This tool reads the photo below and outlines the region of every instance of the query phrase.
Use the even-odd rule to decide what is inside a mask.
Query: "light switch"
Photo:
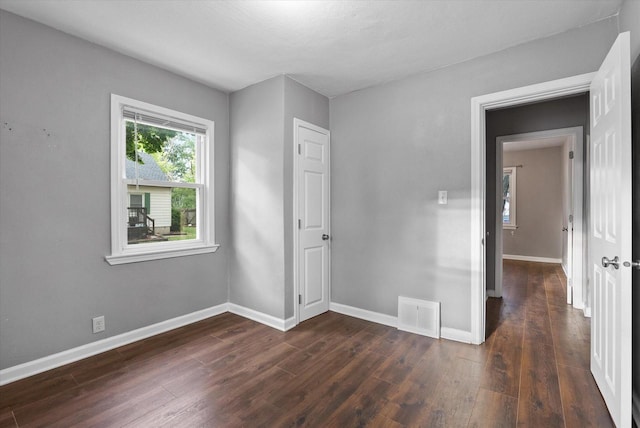
[[[442,204],[446,205],[448,203],[447,200],[448,196],[447,195],[447,191],[445,190],[440,190],[438,193],[438,204]]]

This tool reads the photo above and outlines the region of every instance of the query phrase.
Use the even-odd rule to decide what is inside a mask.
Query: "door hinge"
[[[300,293],[298,296],[298,303],[301,304],[302,304],[302,297]]]
[[[569,222],[572,223],[573,223],[573,215],[569,215]]]
[[[300,156],[301,152],[301,144],[298,144],[298,153]]]
[[[301,219],[298,219],[298,229],[301,229]]]
[[[569,159],[574,159],[574,151],[570,151],[569,154]]]

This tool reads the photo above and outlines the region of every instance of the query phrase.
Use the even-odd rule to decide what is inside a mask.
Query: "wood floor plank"
[[[564,426],[563,412],[556,364],[553,347],[545,346],[526,340],[524,344],[519,404],[518,409],[518,426],[529,427],[535,426],[554,427],[560,427]]]
[[[335,427],[362,427],[370,425],[388,401],[387,394],[393,384],[375,378],[369,378],[336,409],[326,421],[326,426]]]
[[[353,353],[360,352],[375,343],[380,338],[364,328],[351,336],[347,336],[333,332],[328,334],[323,338],[312,343],[302,350],[291,354],[277,364],[279,367],[294,374],[300,374],[312,369],[315,364],[337,350],[349,350]],[[287,344],[292,344],[288,340]]]
[[[0,408],[0,428],[13,428],[17,427],[17,425],[14,418],[13,413],[9,407],[4,407],[6,408]]]
[[[306,371],[301,371],[288,388],[276,392],[268,399],[270,403],[277,407],[284,408],[290,407],[305,401],[308,397],[313,396],[319,387],[325,383],[327,378],[332,374],[337,373],[359,356],[364,353],[364,348],[358,347],[352,347],[350,343],[346,343],[341,346],[320,360]]]
[[[556,345],[556,357],[559,364],[571,366],[588,370],[590,366],[590,338],[585,333],[584,324],[588,325],[588,320],[576,309],[564,307],[558,308],[549,306],[549,314],[553,324],[552,333],[554,342]]]
[[[0,388],[0,408],[15,408],[40,399],[44,396],[54,395],[73,388],[78,385],[71,374],[59,376],[46,372],[35,376],[6,385]]]
[[[429,348],[436,340],[409,333],[407,333],[401,336],[397,347],[380,366],[373,374],[377,378],[393,384],[398,384],[405,380],[412,370],[414,366],[425,354]]]
[[[599,427],[603,428],[615,426],[601,397],[594,379],[589,370],[562,365],[558,365],[559,379],[565,418],[567,427]]]
[[[496,392],[505,394],[517,398],[518,394],[520,379],[520,372],[522,361],[522,342],[524,334],[524,326],[512,326],[504,324],[494,333],[492,349],[489,354],[490,356],[482,375],[481,387]]]
[[[113,372],[123,369],[126,365],[123,357],[118,350],[111,350],[95,356],[95,358],[86,359],[70,364],[67,368],[78,384],[82,385],[87,382],[92,381]]]
[[[528,308],[525,322],[524,339],[549,346],[554,346],[553,336],[548,308]]]
[[[348,320],[348,318],[342,318],[331,315],[326,317],[315,317],[302,323],[294,329],[285,332],[285,341],[291,345],[299,349],[304,349],[320,339],[318,335],[320,332],[325,333],[333,330],[333,328]]]
[[[346,401],[381,363],[385,359],[381,355],[371,352],[365,352],[355,357],[346,367],[330,376],[314,389],[307,399],[281,415],[277,420],[273,421],[273,426],[288,426],[302,423],[311,426],[320,426]]]
[[[567,292],[566,287],[562,282],[555,267],[554,268],[546,269],[544,273],[544,279],[546,292],[549,298],[549,301],[555,304],[556,302],[560,303],[561,302],[566,303]]]
[[[498,428],[511,428],[516,426],[518,405],[518,399],[514,397],[480,388],[478,392],[470,420],[468,426],[475,428],[493,427]]]
[[[388,400],[385,406],[380,412],[385,418],[391,420],[404,426],[416,426],[426,419],[429,413],[431,404],[434,400],[434,398],[437,393],[434,387],[438,382],[430,384],[408,381],[396,386],[388,392]],[[437,376],[438,380],[443,376]]]
[[[276,366],[274,366],[269,369],[251,378],[252,379],[234,390],[230,391],[226,394],[228,400],[225,406],[225,411],[234,415],[242,414],[247,409],[252,408],[255,403],[260,403],[267,397],[277,391],[287,387],[293,380],[294,376]]]
[[[472,412],[479,387],[483,368],[482,364],[461,358],[456,358],[445,375],[436,387],[437,393],[426,419],[420,425],[432,427],[450,427],[467,426]]]

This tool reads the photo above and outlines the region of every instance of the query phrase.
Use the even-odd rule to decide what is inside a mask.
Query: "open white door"
[[[294,119],[294,140],[296,144],[296,160],[295,165],[296,183],[294,187],[297,193],[297,223],[295,253],[296,284],[294,288],[298,290],[298,323],[329,310],[330,252],[329,234],[330,230],[330,170],[329,131],[298,119]]]
[[[589,267],[593,292],[593,315],[591,325],[591,370],[616,425],[622,428],[631,427],[632,420],[631,399],[631,268],[623,266],[623,261],[631,260],[631,104],[629,32],[620,34],[592,82],[590,89],[591,107],[591,170]]]

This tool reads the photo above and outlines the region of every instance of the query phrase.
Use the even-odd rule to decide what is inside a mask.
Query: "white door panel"
[[[304,215],[303,221],[304,219],[305,230],[309,231],[313,229],[323,229],[325,224],[323,206],[326,201],[323,200],[324,190],[324,174],[320,172],[310,171],[304,171],[304,196],[305,200]]]
[[[330,203],[329,131],[294,118],[294,132],[297,151],[296,167],[297,187],[297,214],[296,277],[297,290],[299,294],[298,321],[302,321],[327,311],[329,306],[330,255],[329,226]]]
[[[623,261],[631,259],[631,106],[629,33],[624,33],[619,36],[595,77],[590,88],[591,106],[591,192],[590,197],[591,215],[589,264],[593,283],[593,316],[591,326],[591,370],[617,427],[631,427],[631,268],[623,266]],[[608,263],[605,257],[618,263]]]
[[[305,289],[303,294],[304,298],[303,305],[306,307],[317,304],[323,304],[324,300],[324,289],[323,284],[325,277],[324,267],[326,266],[326,251],[324,246],[305,249],[305,259],[303,265],[305,270],[303,274],[305,279],[304,281]]]

